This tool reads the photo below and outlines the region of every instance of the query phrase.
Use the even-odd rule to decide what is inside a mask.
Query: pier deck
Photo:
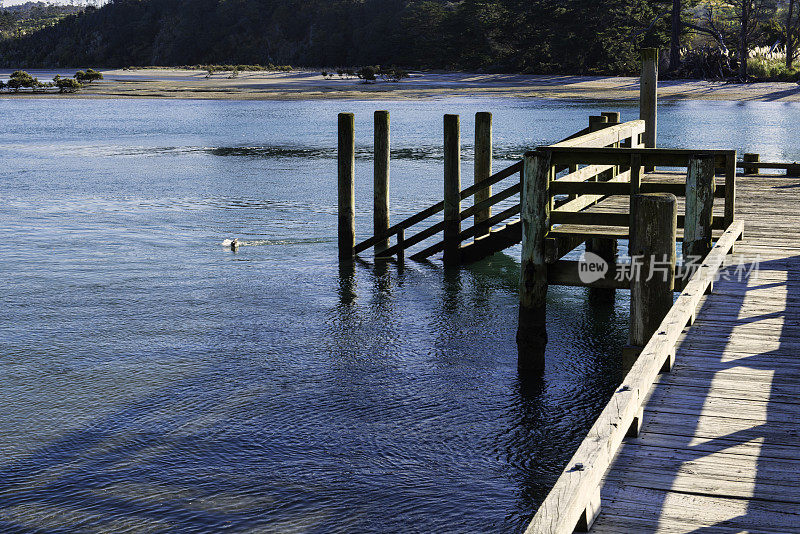
[[[800,318],[800,180],[759,175],[738,178],[737,216],[746,222],[744,241],[737,243],[736,252],[726,260],[727,268],[711,293],[703,298],[694,324],[686,328],[678,343],[673,371],[661,375],[646,401],[640,434],[625,441],[602,481],[600,513],[590,531],[599,533],[640,532],[738,532],[783,533],[800,532]],[[758,269],[746,274],[758,259]],[[746,276],[736,276],[737,264]]]

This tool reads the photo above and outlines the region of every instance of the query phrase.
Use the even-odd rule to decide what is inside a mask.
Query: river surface
[[[462,114],[463,184],[471,183],[473,113],[493,111],[497,171],[531,147],[555,141],[586,126],[590,114],[619,109],[626,121],[638,115],[633,105],[502,99],[371,101],[252,102],[1,98],[0,109],[0,531],[209,532],[511,532],[522,530],[619,380],[620,351],[627,338],[628,299],[623,291],[612,304],[591,302],[585,289],[552,287],[549,291],[547,369],[542,379],[522,379],[517,375],[515,340],[519,247],[450,273],[439,262],[340,269],[336,259],[336,113],[356,112],[358,238],[370,236],[372,111],[392,111],[392,219],[397,220],[441,199],[442,113]],[[800,160],[800,105],[773,103],[684,102],[660,106],[659,144],[668,147],[730,148],[761,153],[764,160]],[[233,236],[245,242],[236,254],[220,244]]]

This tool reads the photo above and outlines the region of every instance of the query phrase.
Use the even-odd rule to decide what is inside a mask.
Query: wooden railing
[[[354,254],[359,254],[380,243],[395,238],[395,243],[378,253],[380,257],[403,256],[405,250],[430,238],[445,230],[446,221],[439,221],[418,231],[409,237],[406,231],[426,221],[444,210],[445,201],[437,203],[373,236],[355,245],[353,250]],[[624,146],[640,147],[645,125],[641,119],[620,124],[611,123],[596,131],[583,130],[554,145],[549,148],[609,147]],[[557,182],[587,183],[591,180],[625,180],[628,171],[619,172],[616,165],[594,165],[571,169],[569,165],[563,165],[554,169],[553,176],[568,171],[565,175],[557,178]],[[487,235],[491,228],[520,214],[520,204],[518,200],[515,204],[459,232],[455,238],[459,245],[466,240]],[[519,194],[521,190],[521,180],[458,213],[458,222],[463,221]],[[485,179],[460,191],[456,202],[460,202],[523,170],[521,160]],[[564,205],[565,209],[582,209],[598,201],[603,195],[592,193],[579,196],[573,194],[570,200]],[[447,242],[446,238],[412,255],[411,259],[422,260],[445,249]],[[606,182],[591,182],[599,185]]]
[[[659,192],[672,193],[678,197],[685,196],[686,183],[641,182],[642,168],[673,167],[688,168],[691,159],[706,157],[713,157],[715,170],[724,174],[724,183],[717,186],[714,195],[724,199],[724,220],[715,219],[714,228],[724,229],[733,221],[735,209],[736,151],[728,150],[656,149],[638,148],[596,148],[551,146],[538,148],[538,152],[545,154],[551,165],[551,173],[562,166],[585,164],[595,166],[627,166],[630,170],[623,176],[627,181],[619,179],[608,182],[590,183],[572,183],[556,180],[549,187],[551,197],[560,194],[633,195],[641,193]],[[567,224],[617,226],[629,226],[630,214],[606,213],[583,213],[564,204],[550,214],[550,225]],[[679,216],[678,226],[683,228],[683,217]]]
[[[669,271],[672,277],[662,288],[667,294],[666,306],[659,312],[653,299],[655,283],[637,278],[631,280],[631,327],[629,351],[634,355],[624,381],[593,426],[530,523],[526,533],[570,533],[577,529],[588,529],[600,509],[600,484],[625,436],[634,436],[638,431],[643,403],[659,372],[671,369],[676,343],[683,328],[694,320],[697,306],[735,242],[743,233],[743,222],[734,220],[736,181],[736,152],[724,150],[684,150],[628,148],[596,148],[548,146],[526,154],[523,165],[526,233],[523,237],[520,325],[520,332],[527,333],[538,327],[536,323],[523,323],[523,310],[545,310],[547,284],[588,285],[579,283],[575,262],[559,262],[548,265],[545,242],[564,225],[591,227],[621,226],[630,233],[632,248],[649,241],[657,249],[671,252]],[[629,196],[629,213],[570,210],[551,208],[555,196],[567,194],[610,196]],[[557,168],[574,165],[627,167],[627,181],[575,182],[551,180]],[[675,243],[678,227],[684,227],[683,252],[699,250],[702,262],[689,280],[676,277]],[[687,169],[686,178],[678,183],[655,181],[642,182],[641,178],[645,167],[678,167]],[[658,219],[663,225],[656,228],[648,223],[648,213],[637,209],[645,199],[658,199],[671,206],[671,216]],[[685,215],[678,216],[676,199],[667,194],[657,197],[641,196],[645,192],[666,193],[685,198]],[[612,232],[587,230],[573,233],[580,240],[596,236],[623,237]],[[724,216],[713,217],[714,197],[724,199]],[[619,288],[625,286],[606,279],[593,287]],[[675,304],[669,308],[675,286],[684,288]],[[713,228],[725,230],[712,247]],[[724,174],[724,183],[717,186],[717,173]],[[644,249],[644,262],[653,254]],[[610,274],[620,267],[611,265]]]

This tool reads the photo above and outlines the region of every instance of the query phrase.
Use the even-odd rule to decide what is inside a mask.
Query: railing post
[[[550,152],[529,152],[524,155],[523,178],[521,197],[522,246],[520,285],[520,301],[517,336],[518,352],[518,367],[521,372],[541,372],[544,368],[544,355],[547,339],[546,327],[547,267],[545,256],[545,240],[550,228],[550,194],[551,156]]]
[[[645,120],[644,144],[646,148],[656,148],[657,118],[657,92],[658,70],[658,48],[647,48],[642,50],[642,66],[640,82],[640,119]]]
[[[607,117],[607,125],[606,127],[620,124],[621,120],[621,112],[601,112],[601,116]],[[620,166],[615,166],[611,173],[611,177],[616,176],[620,171]],[[613,148],[620,148],[620,143],[618,142],[613,144]]]
[[[632,154],[630,161],[630,186],[629,209],[629,242],[632,241],[636,230],[636,216],[635,212],[637,205],[635,201],[635,196],[639,194],[641,186],[641,177],[642,173],[641,156],[637,154]]]
[[[615,125],[621,122],[621,112],[601,112],[601,115],[607,117],[609,124]]]
[[[390,117],[388,111],[374,111],[374,193],[373,216],[373,231],[376,236],[386,231],[390,227],[389,212],[389,184],[390,162]],[[384,240],[380,241],[374,245],[374,252],[376,256],[389,247],[389,241],[388,237]]]
[[[616,239],[610,238],[592,238],[585,242],[585,251],[597,255],[601,258],[613,269],[617,259],[617,243]],[[597,131],[613,125],[619,122],[619,112],[604,112],[599,116],[589,116],[589,128],[591,132]],[[590,298],[593,300],[599,299],[604,301],[613,300],[615,293],[615,289],[610,289],[590,288]],[[615,166],[611,171],[607,171],[602,175],[595,178],[595,181],[603,181],[616,175],[618,167]],[[618,143],[614,143],[614,147],[618,147]]]
[[[492,114],[488,112],[477,112],[475,116],[475,144],[474,167],[474,184],[489,178],[492,173]],[[487,199],[491,196],[491,186],[475,191],[474,198],[474,203],[476,204]],[[490,207],[475,213],[474,222],[476,226],[491,217],[491,207]],[[476,233],[475,238],[488,234],[490,230],[488,227]]]
[[[687,260],[702,259],[711,250],[712,239],[713,206],[715,187],[715,161],[713,156],[693,156],[689,161],[686,183],[684,235],[682,246],[682,252],[685,265]]]
[[[446,266],[459,264],[459,255],[460,243],[459,239],[460,229],[460,191],[461,187],[460,162],[460,124],[458,115],[448,114],[444,116],[444,255],[443,259]]]
[[[724,217],[724,224],[726,227],[733,223],[735,216],[736,182],[736,169],[737,161],[736,150],[726,156],[725,173],[725,194]]]
[[[397,260],[400,264],[404,261],[405,247],[404,249],[405,243],[405,229],[401,228],[397,234],[397,244],[398,248],[397,255]]]
[[[756,153],[743,153],[743,163],[760,163],[760,154]],[[743,172],[744,175],[748,175],[757,174],[761,171],[757,168],[744,165]]]
[[[623,366],[626,371],[632,366],[641,350],[656,332],[661,322],[672,306],[675,274],[677,217],[677,199],[673,194],[654,193],[635,195],[634,200],[636,217],[634,223],[636,228],[630,243],[630,256],[634,266],[631,270],[631,298],[629,346],[623,351]]]
[[[338,245],[340,261],[352,261],[354,254],[353,250],[355,245],[354,200],[354,113],[339,113],[338,118]]]

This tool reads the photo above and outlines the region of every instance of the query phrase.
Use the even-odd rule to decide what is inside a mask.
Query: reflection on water
[[[525,524],[618,381],[619,351],[627,338],[627,294],[604,300],[580,288],[551,288],[548,298],[550,344],[543,380],[522,380],[517,376],[515,339],[519,248],[462,269],[444,270],[439,262],[374,262],[370,255],[349,267],[336,262],[336,113],[355,110],[358,153],[356,190],[358,237],[370,234],[372,110],[392,110],[392,219],[396,220],[441,199],[441,114],[462,113],[465,186],[470,180],[471,114],[488,109],[494,112],[496,170],[519,156],[526,148],[557,140],[585,126],[587,116],[614,106],[628,119],[638,115],[633,107],[510,100],[450,100],[415,102],[254,102],[0,99],[5,124],[0,136],[0,219],[4,231],[0,254],[0,531],[309,531],[313,532],[516,531]],[[710,147],[749,149],[777,159],[800,159],[798,147],[775,142],[800,117],[797,106],[758,106],[759,123],[738,128],[753,109],[722,103],[665,105],[660,113],[662,146],[681,146],[686,139]],[[243,244],[236,253],[219,244],[235,236]]]

